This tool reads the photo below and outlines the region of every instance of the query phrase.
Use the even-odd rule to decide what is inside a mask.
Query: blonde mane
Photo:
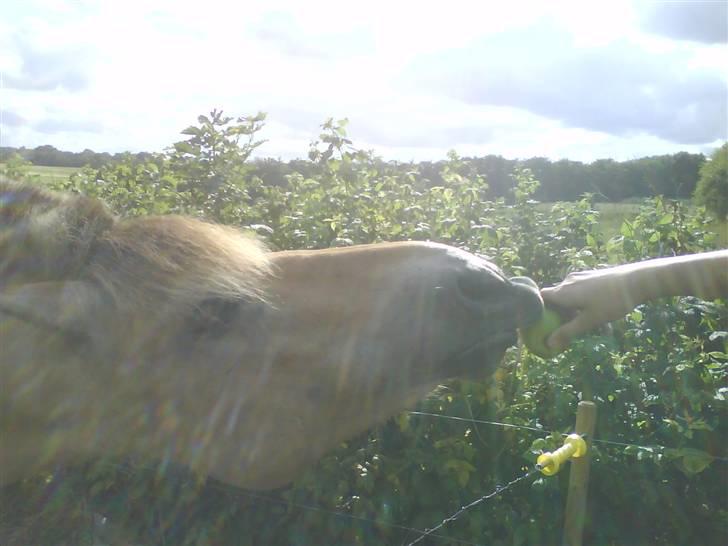
[[[264,278],[271,272],[265,249],[259,242],[232,227],[217,225],[186,217],[169,215],[145,217],[116,221],[113,227],[99,237],[88,270],[90,277],[104,286],[117,302],[139,307],[171,301],[176,306],[194,306],[202,300],[208,298],[239,299],[263,299],[262,288]]]
[[[129,308],[195,307],[201,300],[212,298],[237,299],[262,299],[262,282],[271,271],[264,245],[235,228],[175,215],[122,218],[112,215],[100,201],[82,196],[55,193],[31,185],[15,183],[0,179],[0,225],[7,229],[0,233],[0,283],[82,279],[93,281],[104,287],[118,306]]]

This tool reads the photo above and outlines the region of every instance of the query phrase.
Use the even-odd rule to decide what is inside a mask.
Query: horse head
[[[326,250],[269,252],[253,239],[232,228],[176,216],[121,219],[111,215],[99,201],[82,196],[53,193],[0,180],[0,435],[7,440],[0,447],[1,480],[12,481],[52,465],[104,456],[173,461],[236,486],[266,490],[286,484],[333,447],[415,403],[445,379],[492,371],[516,339],[516,328],[537,320],[543,307],[537,289],[507,277],[488,260],[446,245],[420,242],[387,243]]]

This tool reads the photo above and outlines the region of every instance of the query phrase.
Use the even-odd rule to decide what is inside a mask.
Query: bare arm
[[[541,290],[544,302],[575,312],[575,317],[555,331],[549,338],[548,345],[557,350],[563,349],[573,337],[592,330],[601,324],[621,318],[636,306],[650,300],[671,296],[695,296],[704,299],[714,299],[728,296],[728,249],[711,252],[651,260],[604,269],[570,274],[559,285]]]

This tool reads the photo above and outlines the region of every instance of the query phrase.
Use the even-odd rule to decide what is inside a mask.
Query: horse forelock
[[[56,193],[34,185],[12,182],[0,177],[0,226],[3,230],[0,243],[4,256],[0,256],[0,278],[0,283],[20,283],[47,280],[88,280],[102,286],[118,307],[130,310],[147,309],[158,311],[195,306],[208,298],[264,300],[264,281],[271,271],[266,249],[259,241],[235,228],[177,215],[122,218],[112,215],[100,200],[79,195]]]
[[[106,288],[118,304],[137,308],[167,306],[176,307],[192,307],[209,298],[260,300],[264,299],[263,285],[270,272],[270,266],[265,247],[255,239],[232,227],[208,223],[197,219],[172,215],[135,218],[118,221],[113,228],[100,237],[89,268],[90,276]]]

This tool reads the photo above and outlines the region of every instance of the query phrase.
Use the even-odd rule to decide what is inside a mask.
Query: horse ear
[[[100,290],[90,283],[82,281],[70,281],[66,282],[42,282],[25,284],[0,292],[0,320],[5,316],[24,321],[43,329],[83,341],[89,341],[92,336],[92,326],[97,325],[104,305],[103,297]]]

